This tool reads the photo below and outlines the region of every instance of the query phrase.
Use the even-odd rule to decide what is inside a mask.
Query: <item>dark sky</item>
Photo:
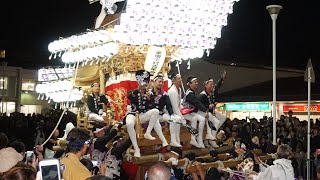
[[[224,61],[240,63],[245,63],[265,65],[272,65],[272,21],[265,7],[267,5],[275,2],[285,7],[281,11],[277,21],[277,33],[278,57],[277,61],[278,66],[304,69],[307,63],[308,58],[311,57],[314,63],[320,62],[320,52],[318,44],[320,40],[319,36],[320,28],[317,27],[320,21],[320,16],[318,12],[316,0],[281,0],[276,1],[256,0],[242,0],[234,5],[234,13],[228,17],[228,26],[222,29],[222,36],[218,41],[216,47],[211,53],[210,57],[203,58],[208,61]],[[1,20],[0,49],[6,49],[7,58],[5,59],[13,66],[21,66],[27,68],[39,68],[45,66],[49,66],[62,64],[60,59],[48,60],[49,53],[47,47],[50,42],[61,37],[66,37],[75,34],[80,33],[93,26],[95,17],[100,13],[100,5],[97,3],[90,5],[87,0],[52,0],[50,1],[7,1],[1,4]]]

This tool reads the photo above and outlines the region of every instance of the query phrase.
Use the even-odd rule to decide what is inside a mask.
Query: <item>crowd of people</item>
[[[129,105],[127,114],[123,122],[114,122],[107,124],[104,120],[103,107],[111,102],[99,93],[100,83],[92,83],[92,92],[88,98],[88,118],[96,123],[91,133],[85,129],[76,128],[76,115],[67,111],[57,129],[54,129],[63,110],[53,110],[44,115],[24,115],[20,113],[15,113],[8,117],[2,117],[1,124],[0,142],[0,179],[24,179],[31,180],[39,178],[39,161],[45,161],[52,158],[59,159],[61,170],[61,175],[65,180],[110,179],[196,179],[229,179],[233,180],[242,179],[282,179],[280,180],[306,179],[307,123],[293,116],[293,112],[289,112],[288,116],[282,115],[277,122],[276,135],[277,142],[273,145],[272,118],[265,117],[261,119],[230,119],[215,110],[218,97],[218,90],[227,77],[225,71],[216,83],[211,78],[203,83],[203,91],[199,94],[194,93],[198,90],[198,80],[194,75],[187,79],[188,88],[183,98],[181,90],[181,77],[178,73],[170,76],[173,83],[167,92],[163,90],[163,75],[154,75],[152,87],[150,84],[151,73],[144,70],[136,71],[138,87],[128,93]],[[142,152],[137,141],[137,134],[136,130],[137,116],[142,123],[147,124],[143,138],[152,141],[156,139],[151,132],[155,131],[161,142],[164,152],[169,152],[169,158],[156,163],[147,170],[143,177],[139,177],[137,172],[138,166],[123,157],[141,158]],[[320,143],[319,132],[320,122],[318,119],[311,122],[311,139],[312,169],[316,171],[310,175],[320,178],[320,161],[318,156],[320,151]],[[185,144],[190,144],[195,149],[210,148],[207,158],[197,157],[195,153],[183,153]],[[191,142],[181,142],[180,137],[181,126],[185,126],[190,131]],[[235,167],[225,167],[218,155],[223,155],[225,160],[237,160],[242,161]],[[169,122],[170,144],[166,140],[162,131],[161,122]],[[263,154],[271,154],[272,158],[266,162],[261,160],[255,153],[259,148]],[[218,153],[218,148],[228,147],[226,152]],[[209,167],[213,163],[219,164],[219,168]],[[124,125],[127,133],[122,134]],[[34,156],[27,156],[31,150]],[[187,170],[191,165],[194,170]],[[186,162],[181,166],[180,160]],[[13,127],[17,131],[12,131]]]

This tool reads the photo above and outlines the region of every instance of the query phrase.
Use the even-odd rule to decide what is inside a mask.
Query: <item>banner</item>
[[[130,103],[127,97],[128,93],[132,90],[137,88],[139,84],[135,81],[129,80],[120,80],[117,82],[115,82],[106,86],[105,89],[106,95],[110,97],[114,102],[112,105],[114,109],[114,114],[115,120],[120,121],[125,117],[127,110],[127,105],[130,104]],[[163,90],[167,91],[168,89],[168,82],[166,79],[163,86]]]

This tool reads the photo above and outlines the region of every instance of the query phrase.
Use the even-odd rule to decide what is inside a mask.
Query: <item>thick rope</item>
[[[41,144],[41,146],[44,146],[50,139],[54,133],[55,131],[58,127],[63,117],[67,110],[67,108],[64,108],[64,110],[61,115],[55,127],[44,143]],[[73,83],[72,90],[75,87],[75,83],[77,76],[78,69],[79,65],[79,61],[77,61],[77,63],[76,68],[74,74]],[[71,92],[73,91],[70,91],[69,96],[69,97],[66,104],[70,103],[69,102],[69,99],[71,95]]]

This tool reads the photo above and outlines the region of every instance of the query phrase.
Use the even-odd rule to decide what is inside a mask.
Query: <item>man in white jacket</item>
[[[173,83],[171,87],[169,87],[168,94],[172,107],[173,112],[175,119],[176,120],[180,120],[184,125],[186,122],[183,116],[180,111],[181,95],[181,90],[182,80],[180,75],[179,74],[175,74],[171,76],[172,83]],[[178,124],[170,123],[170,129],[171,137],[173,138],[177,138],[175,139],[180,145],[180,130],[181,126]],[[171,133],[171,129],[175,128],[176,130],[174,134]]]
[[[292,152],[290,147],[286,144],[283,144],[278,147],[276,155],[278,156],[278,159],[273,162],[274,165],[269,166],[263,171],[256,175],[250,175],[250,177],[254,180],[294,180],[294,171],[293,167],[289,158],[290,157]],[[260,159],[258,163],[260,164],[261,160]]]

